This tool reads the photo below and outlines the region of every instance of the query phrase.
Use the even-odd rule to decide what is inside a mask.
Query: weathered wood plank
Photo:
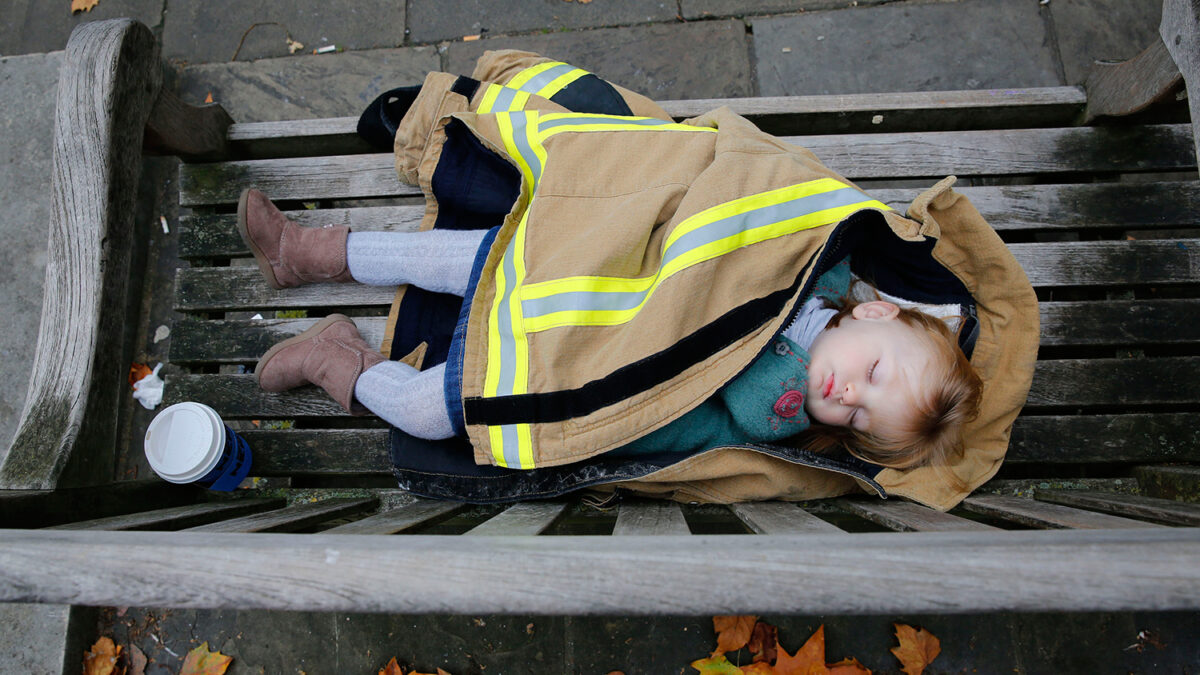
[[[70,456],[87,457],[88,481],[110,469],[117,441],[117,415],[127,366],[113,355],[121,354],[126,338],[130,262],[136,249],[146,244],[134,238],[134,218],[143,128],[161,83],[161,65],[157,62],[154,35],[143,25],[128,18],[82,24],[71,35],[58,79],[50,186],[51,207],[40,326],[25,402],[10,446],[0,451],[0,489],[47,489],[57,487]]]
[[[284,212],[287,217],[305,227],[319,227],[329,224],[350,226],[354,231],[395,231],[408,232],[417,230],[424,213],[424,207],[420,205],[365,207],[356,208],[288,210]],[[184,259],[211,257],[245,257],[250,255],[237,230],[235,214],[194,214],[180,217],[179,256]]]
[[[518,613],[578,615],[791,613],[802,597],[806,613],[892,614],[998,611],[1200,610],[1200,528],[1160,528],[1143,530],[996,531],[904,534],[884,533],[776,536],[714,535],[613,538],[592,536],[520,537],[379,536],[121,532],[0,531],[0,601],[100,605],[459,614]],[[862,593],[863,585],[889,578],[905,579],[904,593]],[[713,556],[713,550],[746,550],[754,555]],[[512,570],[537,571],[535,583]]]
[[[1034,494],[1037,500],[1058,504],[1101,511],[1112,514],[1130,516],[1165,523],[1195,527],[1200,526],[1200,504],[1191,504],[1165,499],[1135,495],[1089,491],[1059,490],[1039,490]]]
[[[1027,406],[1031,411],[1084,406],[1193,404],[1200,399],[1200,357],[1164,357],[1143,359],[1103,359],[1038,361]],[[314,387],[304,387],[281,393],[268,393],[260,391],[252,375],[197,375],[182,374],[169,377],[165,396],[169,402],[192,400],[203,401],[230,419],[274,417],[347,416],[343,410],[320,390]]]
[[[674,502],[626,501],[619,504],[617,519],[612,534],[614,536],[652,536],[689,535],[690,531],[680,506]]]
[[[871,500],[853,498],[844,498],[833,501],[837,507],[847,512],[861,517],[893,530],[904,532],[941,532],[995,531],[999,529],[988,525],[942,512],[911,502]]]
[[[1012,175],[1099,171],[1104,173],[1190,170],[1196,166],[1189,125],[1154,125],[1135,127],[1099,127],[986,131],[953,131],[916,133],[846,134],[783,137],[785,141],[810,148],[828,167],[852,179],[885,178],[916,178],[949,175]],[[275,200],[307,200],[419,195],[418,189],[398,182],[391,153],[237,161],[209,164],[182,165],[180,172],[181,205],[188,206],[235,204],[242,189],[255,186]]]
[[[770,133],[816,133],[901,131],[1071,126],[1086,103],[1086,95],[1081,87],[1051,87],[1043,88],[930,92],[890,92],[863,94],[676,100],[658,102],[677,121],[726,106]],[[371,151],[356,134],[357,117],[234,124],[228,131],[229,142],[245,157],[339,154]]]
[[[1200,503],[1200,466],[1178,465],[1164,465],[1160,466],[1136,466],[1133,472],[1143,493],[1149,496],[1192,503]]]
[[[53,490],[0,490],[0,527],[23,528],[40,528],[72,522],[82,516],[107,517],[135,512],[149,504],[163,508],[186,505],[204,501],[204,490],[198,486],[169,484],[156,477],[102,486]]]
[[[1123,462],[1159,462],[1200,461],[1200,413],[1137,414],[1102,415],[1020,416],[1014,424],[1006,461],[1012,463],[1027,463],[1031,462],[1077,464]]]
[[[1033,527],[1046,528],[1091,529],[1137,529],[1162,527],[1155,524],[1063,506],[1041,502],[1026,498],[996,495],[975,495],[964,500],[963,505],[969,511]]]
[[[204,503],[104,518],[100,518],[70,523],[53,527],[47,529],[90,530],[174,530],[208,523],[213,521],[242,516],[285,506],[286,501],[282,499],[241,499],[238,500]]]
[[[794,504],[785,502],[750,502],[729,505],[731,512],[756,534],[780,535],[789,534],[826,533],[843,532],[838,528]]]
[[[1098,117],[1128,115],[1142,110],[1155,103],[1174,99],[1174,94],[1183,86],[1183,78],[1162,41],[1157,40],[1134,58],[1118,63],[1097,62],[1093,65],[1086,82],[1087,98],[1085,121],[1089,123]]]
[[[393,534],[412,529],[453,514],[464,509],[467,505],[455,503],[421,499],[415,502],[382,512],[323,531],[322,534]]]
[[[389,456],[389,431],[385,429],[330,429],[326,430],[253,430],[238,431],[252,448],[253,456],[252,472],[256,476],[363,475],[391,475],[391,464]]]
[[[1019,243],[1008,245],[1035,287],[1064,286],[1113,286],[1118,287],[1196,283],[1200,280],[1200,239],[1037,243]],[[277,291],[267,286],[256,267],[233,267],[180,269],[176,276],[175,301],[178,312],[313,307],[385,306],[391,303],[395,288],[366,286],[359,284],[315,284]]]
[[[561,517],[569,504],[564,501],[535,501],[515,504],[497,515],[466,532],[465,535],[482,536],[534,536],[542,533]]]
[[[1164,0],[1162,18],[1159,32],[1163,42],[1182,75],[1188,90],[1194,94],[1200,81],[1200,6],[1193,0]],[[1195,154],[1200,157],[1200,96],[1188,96],[1188,103],[1192,121],[1191,128]]]
[[[379,501],[374,498],[333,498],[314,503],[298,504],[266,513],[250,515],[186,529],[187,532],[226,533],[275,532],[293,531],[334,519],[354,515],[375,508]]]
[[[1200,315],[1200,299],[1096,301],[1084,302],[1040,302],[1041,346],[1138,346],[1200,342],[1200,322],[1180,321],[1180,317]],[[253,363],[274,344],[300,333],[316,323],[319,318],[203,321],[186,318],[175,324],[172,331],[171,357],[172,363]],[[380,345],[386,328],[386,317],[356,317],[358,329],[369,344]]]
[[[1001,232],[1032,230],[1042,231],[1110,229],[1133,230],[1195,224],[1200,207],[1200,181],[1164,181],[1151,183],[1115,183],[986,187],[956,186],[956,190],[967,196],[993,228]],[[285,211],[286,216],[305,226],[348,225],[356,231],[408,231],[417,229],[423,214],[423,206],[410,205]],[[236,230],[236,216],[232,214],[197,214],[181,217],[179,257],[186,259],[210,257],[248,257],[249,253]],[[870,193],[877,199],[902,211],[920,193],[921,189],[871,189]]]

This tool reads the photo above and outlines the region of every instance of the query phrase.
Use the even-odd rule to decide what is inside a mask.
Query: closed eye
[[[873,383],[873,377],[876,369],[879,364],[879,360],[876,360],[872,365],[869,370],[867,375],[868,381]]]

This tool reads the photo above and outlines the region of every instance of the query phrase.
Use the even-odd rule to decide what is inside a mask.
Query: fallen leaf
[[[208,92],[204,101],[204,103],[212,103],[214,102],[211,90],[210,92]]]
[[[749,615],[741,616],[713,616],[714,629],[717,634],[717,647],[714,654],[738,650],[747,645],[757,620],[757,616]]]
[[[298,51],[304,48],[304,45],[298,41],[292,39],[289,36],[286,40],[287,47],[290,54],[294,54]]]
[[[72,0],[71,9],[72,13],[83,11],[91,12],[89,11],[98,4],[99,0]]]
[[[871,671],[853,658],[847,658],[833,664],[827,664],[827,672],[831,675],[871,675]]]
[[[825,648],[824,629],[822,625],[794,655],[788,655],[782,644],[778,648],[778,656],[774,665],[777,675],[825,675],[827,671],[825,664]]]
[[[130,650],[130,665],[128,675],[144,675],[145,669],[148,664],[148,660],[144,653],[135,645],[131,645]]]
[[[215,651],[209,651],[208,643],[204,642],[203,644],[189,651],[185,659],[179,675],[223,675],[234,658]]]
[[[743,671],[728,661],[723,654],[717,654],[707,658],[693,661],[690,665],[701,673],[701,675],[743,675]]]
[[[102,637],[85,653],[83,667],[83,675],[123,675],[125,671],[123,667],[118,666],[122,649],[120,645],[116,645],[109,637]]]
[[[380,669],[378,675],[404,675],[404,673],[400,666],[399,666],[395,657],[393,657],[385,666],[384,668]]]
[[[153,372],[146,364],[134,362],[131,365],[129,370],[128,379],[130,386],[131,386]]]
[[[931,633],[922,629],[915,629],[907,624],[893,624],[899,644],[890,650],[901,662],[903,671],[908,675],[920,675],[923,671],[940,653],[940,641]]]
[[[740,671],[745,675],[776,675],[777,671],[769,664],[765,662],[754,662],[749,665],[740,667]]]
[[[751,652],[753,663],[761,662],[772,663],[776,660],[778,641],[777,634],[778,630],[776,626],[758,620],[754,626],[747,648]]]

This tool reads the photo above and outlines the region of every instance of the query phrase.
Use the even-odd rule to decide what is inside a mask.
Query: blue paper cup
[[[252,458],[250,448],[244,439],[226,425],[211,407],[197,402],[184,402],[170,406],[157,415],[147,429],[144,445],[146,456],[153,470],[166,481],[181,484],[195,483],[217,491],[229,491],[235,489],[249,473]]]

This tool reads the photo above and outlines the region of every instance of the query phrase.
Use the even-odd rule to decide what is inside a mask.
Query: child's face
[[[810,350],[811,359],[805,408],[812,419],[825,424],[878,433],[890,423],[910,419],[915,413],[912,397],[925,384],[933,354],[919,328],[912,327],[897,319],[898,307],[889,302],[875,301],[855,306],[851,317],[844,317],[839,325],[821,332],[814,341]]]

